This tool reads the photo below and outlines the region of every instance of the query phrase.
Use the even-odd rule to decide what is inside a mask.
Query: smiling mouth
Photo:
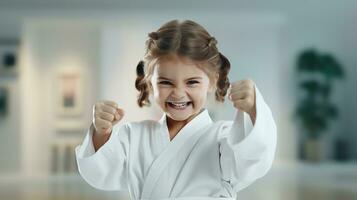
[[[189,106],[189,105],[193,103],[190,101],[186,102],[167,102],[169,106],[175,109],[182,110]]]

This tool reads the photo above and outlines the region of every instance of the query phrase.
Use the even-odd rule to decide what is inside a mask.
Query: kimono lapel
[[[202,135],[205,131],[198,131],[204,128],[212,122],[207,110],[204,110],[187,124],[183,127],[175,137],[167,146],[159,156],[155,160],[152,164],[145,179],[141,196],[142,199],[151,199],[151,195],[162,173],[167,166],[179,153],[188,155],[191,150]],[[160,120],[161,127],[161,131],[168,135],[168,130],[166,120],[166,114]]]

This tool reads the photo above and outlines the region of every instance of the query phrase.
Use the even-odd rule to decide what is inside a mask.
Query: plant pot
[[[322,148],[322,144],[320,140],[318,139],[312,138],[308,138],[303,142],[304,156],[305,160],[311,162],[318,162],[322,160],[323,155]]]
[[[345,138],[337,138],[334,142],[334,157],[336,161],[348,161],[350,159],[351,149],[349,145],[349,141]]]

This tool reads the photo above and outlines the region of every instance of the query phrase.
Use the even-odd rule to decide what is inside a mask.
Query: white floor
[[[288,164],[276,166],[271,170],[267,176],[258,181],[253,185],[244,190],[238,194],[239,199],[250,200],[250,199],[279,200],[353,200],[357,200],[357,163],[328,163],[318,164],[305,163],[301,164]]]
[[[329,163],[323,164],[293,164],[277,165],[273,167],[269,174],[238,194],[238,199],[243,200],[261,199],[268,200],[357,200],[357,163],[347,163],[343,164]],[[0,176],[0,200],[46,200],[90,200],[94,199],[109,200],[124,200],[129,199],[128,195],[124,192],[111,192],[96,190],[83,181],[77,173],[73,175],[58,175],[49,177],[33,178],[26,178],[6,176]]]

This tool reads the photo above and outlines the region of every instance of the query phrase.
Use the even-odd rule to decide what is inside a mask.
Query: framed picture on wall
[[[16,76],[18,73],[18,56],[19,48],[18,41],[14,40],[1,40],[0,38],[0,75],[3,76]]]
[[[1,86],[0,87],[0,119],[3,118],[5,118],[8,114],[8,107],[9,102],[8,97],[9,99],[8,95],[9,96],[8,92],[8,88]]]
[[[79,71],[72,70],[74,71],[61,71],[58,73],[57,80],[57,111],[58,115],[63,116],[77,116],[82,114],[83,108],[83,80],[82,73]]]

